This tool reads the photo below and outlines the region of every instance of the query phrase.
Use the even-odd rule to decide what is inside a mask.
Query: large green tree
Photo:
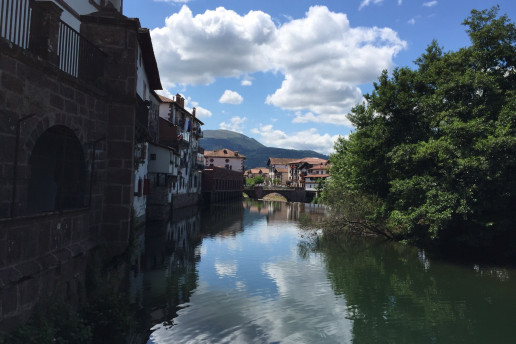
[[[416,62],[417,69],[397,68],[390,75],[385,71],[374,85],[374,92],[365,96],[367,102],[356,106],[348,117],[356,129],[347,139],[342,138],[336,143],[331,178],[324,199],[349,223],[360,222],[366,228],[372,228],[389,236],[430,242],[459,243],[470,248],[503,245],[505,253],[516,254],[516,28],[506,15],[498,16],[498,7],[489,10],[473,10],[464,23],[471,40],[471,45],[456,52],[445,52],[434,40]]]

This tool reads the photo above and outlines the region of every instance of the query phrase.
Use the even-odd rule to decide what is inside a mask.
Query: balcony
[[[104,72],[104,62],[106,55],[78,32],[60,19],[62,11],[60,7],[51,2],[39,2],[27,0],[0,0],[0,36],[20,48],[28,50],[53,64],[66,73],[80,80],[99,86]]]

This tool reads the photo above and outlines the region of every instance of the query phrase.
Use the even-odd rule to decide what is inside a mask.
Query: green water
[[[141,302],[150,320],[150,343],[516,343],[516,272],[507,268],[482,266],[473,264],[459,265],[438,260],[415,248],[369,238],[344,237],[325,240],[299,227],[299,216],[321,217],[324,209],[298,204],[252,202],[241,204],[215,206],[200,213],[194,211],[177,216],[172,222],[149,227],[145,239],[145,261],[141,280]]]

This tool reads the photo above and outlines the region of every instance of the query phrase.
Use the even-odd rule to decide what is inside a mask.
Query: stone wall
[[[202,189],[203,201],[209,203],[224,201],[237,200],[242,198],[243,184],[243,172],[228,170],[227,169],[218,167],[209,167],[204,170],[202,176]]]
[[[173,195],[172,203],[172,207],[174,210],[177,209],[183,208],[195,205],[197,205],[199,201],[199,194],[195,193],[189,193],[185,194]]]
[[[0,318],[3,330],[20,320],[26,319],[36,304],[50,295],[67,300],[80,294],[78,290],[84,283],[85,266],[90,250],[99,245],[105,246],[111,255],[121,254],[126,248],[130,237],[132,204],[134,195],[134,143],[135,139],[137,38],[139,23],[114,12],[84,16],[81,33],[106,53],[104,76],[94,84],[88,84],[62,71],[56,64],[55,54],[49,44],[47,51],[49,56],[36,56],[33,51],[21,49],[0,37]],[[29,187],[33,168],[30,161],[39,139],[54,128],[62,128],[77,143],[84,159],[79,163],[84,167],[82,184],[84,195],[81,206],[73,210],[54,209],[50,212],[30,211]],[[54,25],[56,21],[46,20],[47,25]]]
[[[15,219],[0,219],[0,330],[8,330],[18,323],[26,321],[36,304],[47,302],[67,302],[77,305],[83,296],[86,268],[89,252],[96,244],[84,229],[89,227],[90,215],[87,209],[82,210],[25,217]]]

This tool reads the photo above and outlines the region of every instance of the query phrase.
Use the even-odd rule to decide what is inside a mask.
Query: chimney
[[[236,156],[238,156],[238,151],[235,151],[234,154]]]
[[[176,95],[176,102],[180,107],[184,108],[184,99],[178,92]]]
[[[192,114],[195,118],[196,114],[196,109],[194,106],[192,110]]]

